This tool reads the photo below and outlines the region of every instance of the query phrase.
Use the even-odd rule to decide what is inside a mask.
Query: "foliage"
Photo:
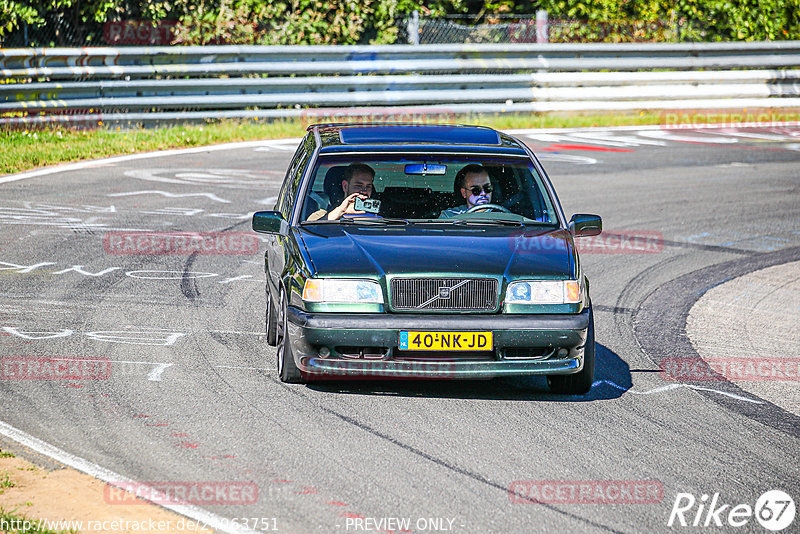
[[[29,37],[33,46],[80,46],[98,43],[105,22],[119,19],[158,20],[173,17],[176,12],[183,13],[186,3],[194,0],[4,0],[0,0],[0,45],[12,33],[21,31],[25,24],[33,35]]]
[[[636,32],[653,34],[653,40],[692,41],[767,40],[800,39],[800,0],[559,0],[541,0],[535,3],[536,9],[547,9],[550,19],[570,19],[582,21],[582,27],[575,25],[574,30],[587,40],[634,40]],[[514,6],[514,13],[531,12],[530,6],[520,2]]]
[[[0,0],[0,44],[12,33],[21,31],[24,26],[36,35],[26,42],[38,46],[75,46],[102,43],[102,25],[107,21],[124,19],[147,20],[179,20],[176,44],[356,44],[396,42],[401,34],[399,21],[416,9],[423,18],[457,14],[472,15],[474,22],[491,22],[499,17],[517,14],[531,15],[541,9],[548,10],[555,40],[572,41],[700,40],[704,41],[800,39],[800,0],[431,0],[342,0],[335,2],[324,0]],[[556,20],[572,21],[559,25]]]
[[[13,0],[0,0],[0,37],[16,28],[18,28],[23,24],[44,24],[45,21],[37,10],[26,3]]]
[[[335,3],[319,0],[279,0],[268,2],[261,0],[220,0],[189,7],[187,13],[181,18],[177,31],[176,43],[211,44],[225,42],[234,42],[242,44],[330,44],[393,43],[397,38],[397,18],[404,16],[416,9],[433,16],[443,15],[452,10],[461,8],[460,0],[439,0],[427,3],[425,7],[413,0],[343,0]]]

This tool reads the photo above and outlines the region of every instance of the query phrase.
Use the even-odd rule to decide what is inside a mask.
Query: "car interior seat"
[[[337,166],[329,168],[326,174],[323,183],[323,192],[310,190],[304,207],[302,220],[307,220],[311,215],[320,210],[330,211],[334,206],[340,204],[344,197],[341,185],[347,166]]]
[[[382,197],[381,215],[387,217],[396,217],[412,219],[428,219],[437,217],[440,210],[437,200],[430,188],[418,188],[395,186],[385,187]]]
[[[323,191],[328,198],[330,203],[328,209],[331,209],[341,203],[344,199],[344,192],[341,185],[344,178],[347,166],[332,166],[326,173],[323,183]]]

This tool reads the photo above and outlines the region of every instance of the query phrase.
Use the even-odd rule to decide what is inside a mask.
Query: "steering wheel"
[[[480,211],[487,209],[494,211],[494,210],[503,212],[507,213],[511,213],[511,211],[505,207],[497,204],[486,203],[484,204],[476,205],[469,209],[464,213],[472,213]]]

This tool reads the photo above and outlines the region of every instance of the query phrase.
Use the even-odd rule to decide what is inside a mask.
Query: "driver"
[[[477,164],[468,164],[457,173],[455,180],[454,188],[456,196],[464,199],[466,203],[463,205],[441,211],[439,218],[452,218],[457,215],[462,214],[473,207],[491,203],[493,187],[490,180],[487,170],[481,165]]]

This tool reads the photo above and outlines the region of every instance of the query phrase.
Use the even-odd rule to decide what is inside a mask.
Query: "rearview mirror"
[[[576,237],[582,237],[598,235],[602,232],[602,220],[600,216],[591,214],[576,214],[572,216],[569,224],[569,228],[572,234]]]
[[[258,211],[253,214],[252,225],[252,229],[257,232],[273,234],[288,235],[289,226],[287,221],[283,217],[281,213],[277,211]]]
[[[446,175],[447,165],[420,163],[422,164],[405,164],[405,174],[410,175]]]

